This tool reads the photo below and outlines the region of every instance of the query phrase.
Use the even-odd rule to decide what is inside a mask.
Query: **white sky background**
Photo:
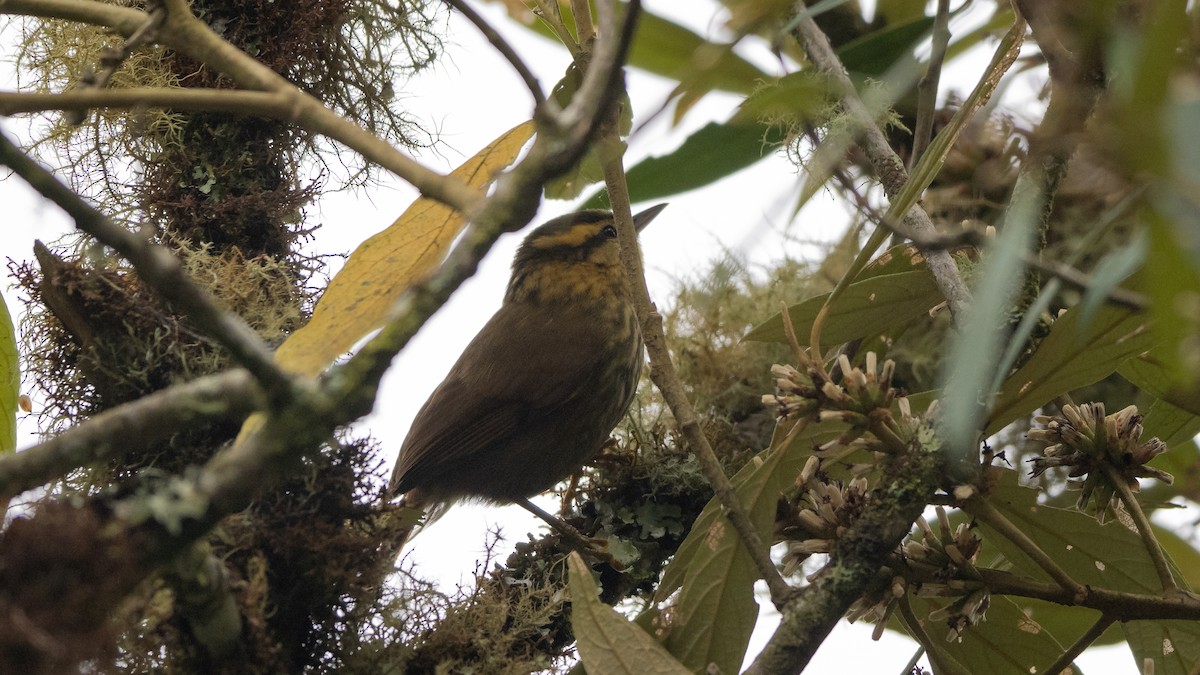
[[[723,250],[733,250],[760,266],[781,258],[783,234],[800,241],[834,241],[849,223],[844,210],[825,195],[818,196],[793,223],[791,213],[801,180],[790,163],[778,155],[707,188],[670,198],[671,206],[640,236],[652,295],[660,306],[670,301],[677,279],[699,276]],[[408,83],[396,82],[397,96],[423,128],[438,131],[440,144],[418,158],[433,169],[448,171],[510,127],[529,118],[532,104],[524,85],[470,24],[456,15],[450,19],[444,55],[430,71]],[[382,441],[389,467],[416,412],[475,333],[500,304],[513,252],[524,233],[506,235],[482,264],[481,269],[423,329],[392,365],[374,412],[358,425]],[[489,530],[500,528],[508,540],[495,554],[502,561],[513,544],[543,525],[519,507],[495,508],[459,506],[418,536],[406,552],[422,576],[441,579],[447,587],[469,582]],[[344,253],[391,223],[417,195],[409,186],[387,179],[367,192],[328,192],[308,211],[309,223],[320,223],[312,249],[325,254]],[[819,651],[807,672],[899,673],[915,650],[915,642],[888,632],[878,643],[870,641],[871,626],[851,626],[843,621]],[[17,260],[31,259],[34,238],[52,242],[71,227],[64,215],[15,178],[0,179],[0,204],[8,216],[0,230],[0,255]],[[670,129],[670,113],[662,115],[630,140],[629,165],[648,154],[662,154],[676,147],[686,135],[709,121],[727,118],[737,98],[715,92],[688,114],[679,129]],[[563,73],[570,59],[562,47],[510,24],[497,3],[473,4],[508,38],[548,91]],[[672,83],[634,69],[627,70],[636,127],[667,98]],[[695,12],[696,4],[646,0],[647,8],[704,34],[720,33],[720,19]],[[970,91],[995,46],[990,43],[968,59],[959,59],[944,75],[943,91]],[[1132,659],[1124,646],[1090,649],[1076,662],[1088,673],[1131,673]],[[777,620],[777,615],[764,596],[754,645],[768,638]],[[26,416],[18,428],[18,446],[34,445],[38,431],[33,418]],[[1028,102],[1041,80],[1025,78],[1005,94]],[[779,72],[779,65],[767,51],[741,53],[768,72]],[[0,87],[15,90],[10,52],[0,47],[6,58],[0,66]],[[0,119],[0,128],[27,141],[29,126],[24,120]],[[535,223],[571,210],[571,202],[546,202]],[[1,289],[12,313],[20,310],[9,279]],[[786,244],[789,255],[814,257],[815,248]],[[0,33],[0,45],[11,44],[11,28]],[[543,505],[554,509],[554,498],[544,498]],[[717,4],[701,3],[705,13]]]

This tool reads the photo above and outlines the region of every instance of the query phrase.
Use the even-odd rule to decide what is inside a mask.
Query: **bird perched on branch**
[[[623,267],[612,213],[587,209],[554,219],[529,233],[516,254],[503,305],[475,337],[417,415],[404,442],[390,482],[390,495],[404,495],[405,504],[426,510],[431,521],[457,500],[474,500],[493,503],[519,503],[536,511],[526,498],[545,491],[581,467],[600,449],[627,409],[635,390],[644,357],[640,330]],[[665,203],[638,213],[633,220],[639,231],[665,207]]]

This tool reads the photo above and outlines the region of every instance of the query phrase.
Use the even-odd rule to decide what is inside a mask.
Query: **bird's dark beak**
[[[668,206],[666,202],[646,209],[632,216],[632,221],[638,233],[645,228],[660,212]]]

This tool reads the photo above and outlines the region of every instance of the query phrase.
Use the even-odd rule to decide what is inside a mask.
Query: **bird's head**
[[[513,262],[513,271],[507,294],[507,300],[553,300],[608,293],[613,285],[623,286],[624,274],[619,258],[620,251],[613,214],[603,210],[582,210],[553,219],[535,229],[522,243]],[[667,205],[660,204],[636,214],[632,219],[639,232]]]

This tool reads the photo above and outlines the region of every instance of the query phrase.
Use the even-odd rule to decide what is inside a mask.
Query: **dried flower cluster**
[[[990,605],[990,593],[980,581],[974,564],[983,544],[971,527],[964,522],[953,529],[945,509],[937,507],[938,531],[934,530],[923,517],[917,520],[919,532],[903,546],[903,563],[883,569],[892,576],[890,583],[875,588],[861,597],[852,604],[846,615],[850,622],[861,620],[875,623],[874,639],[878,639],[895,607],[911,587],[916,596],[928,598],[955,598],[951,603],[930,613],[931,620],[944,620],[949,628],[947,640],[958,639],[965,629],[983,620]],[[914,583],[910,578],[923,580]]]
[[[1083,511],[1092,501],[1095,517],[1103,522],[1118,500],[1116,480],[1123,480],[1134,493],[1139,490],[1138,478],[1149,477],[1170,483],[1174,480],[1171,474],[1145,465],[1152,459],[1167,450],[1166,445],[1156,437],[1140,443],[1143,430],[1137,407],[1132,405],[1106,417],[1103,403],[1094,402],[1081,405],[1064,405],[1061,416],[1037,416],[1035,422],[1045,427],[1029,431],[1029,439],[1047,444],[1042,456],[1032,459],[1031,475],[1037,477],[1052,467],[1066,467],[1071,478],[1083,478],[1074,483],[1082,490],[1076,506]]]
[[[930,620],[944,620],[949,628],[947,640],[958,639],[966,628],[983,621],[990,604],[990,592],[976,580],[979,576],[975,564],[983,543],[968,523],[961,523],[953,530],[945,510],[939,506],[936,510],[939,527],[936,533],[924,518],[919,518],[917,522],[922,538],[910,540],[904,547],[905,556],[910,566],[931,576],[935,581],[922,583],[915,593],[921,597],[955,597],[955,601],[929,614]]]
[[[836,382],[818,365],[813,365],[803,353],[800,368],[787,365],[772,366],[772,373],[776,378],[777,393],[765,395],[762,402],[774,407],[780,420],[795,420],[799,425],[812,422],[841,423],[850,427],[837,437],[816,449],[813,454],[826,461],[840,461],[859,451],[874,453],[873,460],[852,466],[852,474],[861,475],[869,471],[880,458],[904,451],[922,426],[921,419],[913,418],[902,393],[892,387],[895,363],[888,359],[880,366],[875,353],[868,352],[862,367],[853,367],[846,355],[839,356],[838,365],[843,376],[841,383]],[[896,402],[902,413],[899,422],[890,408]]]
[[[837,540],[861,513],[869,499],[870,487],[866,478],[859,477],[845,483],[829,479],[819,472],[821,460],[810,457],[796,482],[802,494],[791,502],[790,513],[779,519],[777,525],[779,537],[790,542],[783,558],[783,574],[793,575],[811,555],[831,553]]]

